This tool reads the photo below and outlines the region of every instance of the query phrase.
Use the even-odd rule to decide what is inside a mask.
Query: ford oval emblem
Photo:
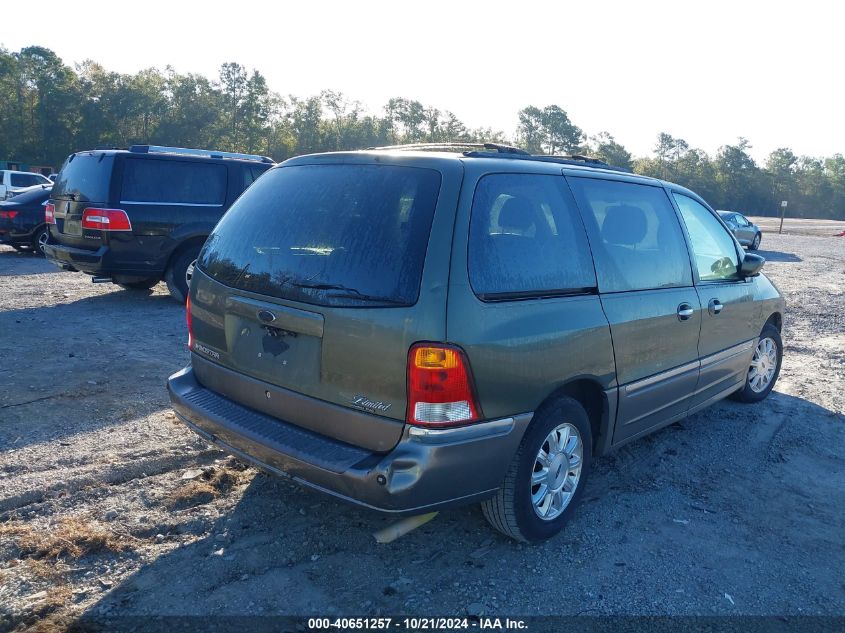
[[[257,315],[259,319],[264,323],[270,323],[275,321],[276,317],[273,313],[267,310],[260,310]]]

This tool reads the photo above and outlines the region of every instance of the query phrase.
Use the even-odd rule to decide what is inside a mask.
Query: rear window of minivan
[[[439,171],[404,166],[348,165],[304,165],[272,169],[255,182],[227,212],[208,240],[198,262],[201,270],[225,285],[270,296],[326,306],[412,305],[417,301],[427,245],[441,180]]]
[[[95,152],[72,154],[64,164],[56,180],[51,194],[52,198],[64,198],[82,202],[107,202],[113,163],[114,159],[113,155]]]

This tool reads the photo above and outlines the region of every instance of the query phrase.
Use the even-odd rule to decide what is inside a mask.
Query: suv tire
[[[592,450],[592,431],[587,413],[579,402],[569,397],[561,397],[540,409],[535,415],[508,469],[501,487],[491,499],[482,502],[482,511],[489,523],[500,532],[517,540],[532,543],[543,541],[557,534],[571,517],[581,498],[590,469]],[[555,483],[533,483],[535,475],[542,477],[541,455],[561,454],[548,444],[553,433],[562,438],[558,430],[562,427],[569,433],[567,442],[572,443],[573,435],[577,443],[572,449],[573,459],[563,450],[564,457],[553,457],[546,476],[557,482],[563,480],[561,493],[566,495],[566,489],[574,487],[556,509],[550,500],[548,514],[557,514],[551,519],[540,518],[541,508],[536,507],[534,498],[544,498],[542,491],[557,488]],[[573,476],[576,469],[574,455],[580,449],[577,477]]]
[[[173,298],[181,303],[185,303],[188,295],[189,288],[187,279],[188,269],[194,266],[201,250],[201,246],[189,246],[179,251],[172,260],[165,274],[165,279],[169,292]]]
[[[766,324],[761,332],[746,378],[744,387],[730,396],[735,400],[746,403],[757,403],[767,397],[772,390],[778,378],[781,367],[783,348],[781,336],[777,328],[771,324]],[[755,367],[755,363],[758,371],[768,371],[771,367],[774,371],[763,386],[754,387],[754,379],[756,372],[752,377],[752,371]],[[766,341],[770,341],[774,347],[773,351]]]

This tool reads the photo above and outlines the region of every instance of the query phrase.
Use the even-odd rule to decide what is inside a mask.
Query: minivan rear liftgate
[[[402,438],[406,411],[406,372],[409,350],[416,341],[443,340],[445,292],[419,291],[431,287],[445,288],[448,259],[423,271],[427,248],[449,248],[449,244],[428,245],[443,176],[438,170],[362,162],[358,164],[324,165],[295,164],[269,171],[246,192],[217,226],[200,255],[190,297],[193,371],[197,382],[239,404],[345,443],[378,452],[390,451]],[[448,228],[448,208],[441,219]]]

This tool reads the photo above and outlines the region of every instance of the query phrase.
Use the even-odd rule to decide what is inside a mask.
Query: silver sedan
[[[750,250],[758,250],[762,236],[761,229],[740,213],[731,211],[721,211],[720,209],[719,214],[740,243],[745,246]]]

